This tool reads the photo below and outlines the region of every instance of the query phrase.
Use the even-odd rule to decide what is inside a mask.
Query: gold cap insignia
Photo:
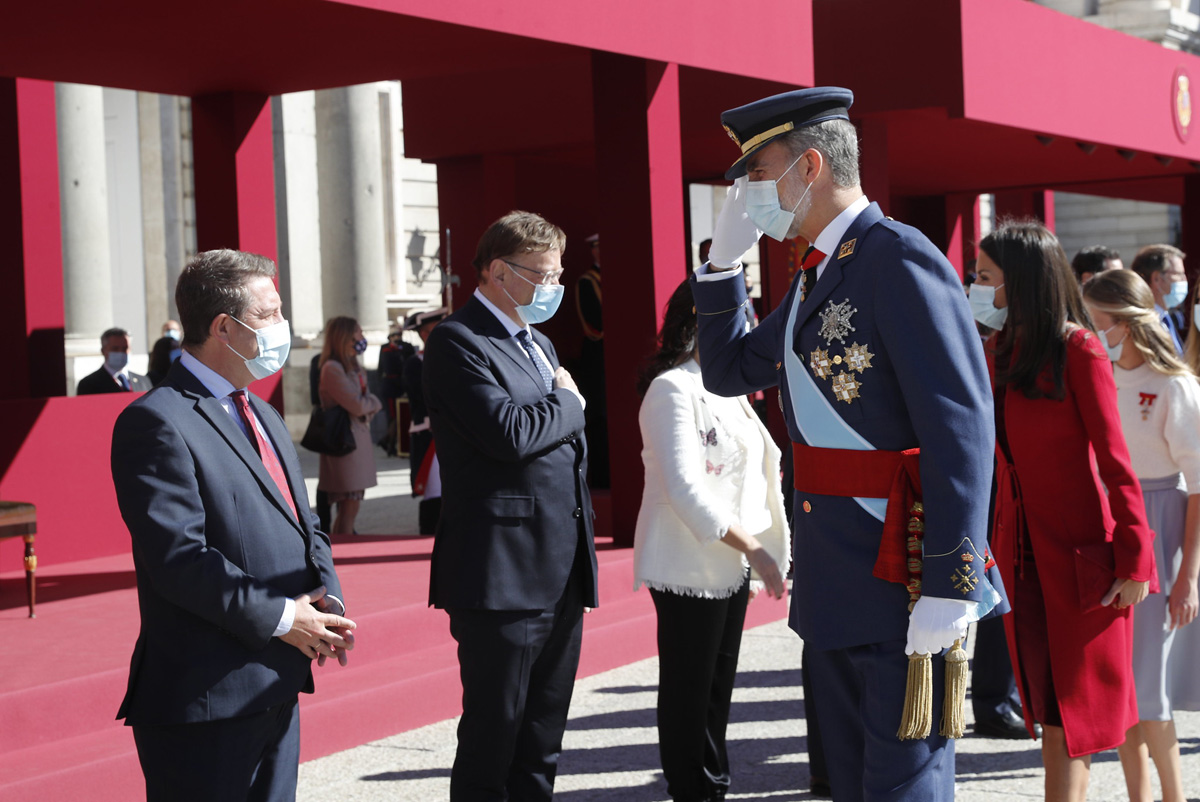
[[[856,238],[847,241],[841,244],[838,255],[838,260],[849,256],[853,254],[856,244]]]
[[[723,125],[724,129],[729,136],[740,149],[741,143],[739,138],[731,128],[727,125]]]

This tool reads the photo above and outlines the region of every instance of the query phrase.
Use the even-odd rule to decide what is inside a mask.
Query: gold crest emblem
[[[845,362],[851,369],[861,374],[867,369],[872,367],[871,360],[875,354],[869,352],[867,345],[859,345],[856,341],[846,349]]]
[[[965,595],[969,594],[973,590],[979,581],[973,569],[964,565],[952,574],[952,585]]]
[[[813,373],[818,379],[828,379],[831,374],[831,362],[828,351],[818,348],[811,353],[810,358],[810,366]]]
[[[851,239],[841,244],[838,255],[838,259],[846,258],[854,253],[856,243],[857,239]]]
[[[848,404],[859,397],[859,392],[860,385],[853,375],[845,372],[841,372],[833,379],[832,390],[834,395],[837,400],[846,402]]]
[[[732,140],[740,149],[741,143],[738,136],[735,133],[728,125],[723,125],[724,129]]]

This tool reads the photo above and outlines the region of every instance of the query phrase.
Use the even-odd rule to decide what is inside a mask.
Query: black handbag
[[[339,405],[324,409],[318,405],[313,409],[307,429],[301,441],[303,447],[314,452],[331,456],[344,456],[355,450],[356,442],[347,411]]]

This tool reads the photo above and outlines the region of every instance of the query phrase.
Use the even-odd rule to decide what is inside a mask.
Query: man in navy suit
[[[184,330],[183,353],[160,386],[132,403],[118,418],[112,437],[112,474],[121,514],[131,534],[142,625],[132,659],[127,693],[117,716],[132,726],[150,800],[295,800],[299,754],[298,692],[313,692],[311,661],[334,657],[344,666],[355,624],[346,618],[327,536],[315,528],[298,459],[281,415],[244,388],[281,368],[292,340],[273,281],[275,265],[263,256],[219,249],[198,254],[177,279],[176,300]]]
[[[584,401],[548,339],[530,326],[552,317],[560,302],[564,232],[534,213],[513,212],[493,223],[480,240],[474,262],[479,286],[467,304],[435,328],[426,340],[423,383],[441,470],[444,501],[432,556],[429,604],[446,610],[457,646],[464,697],[450,792],[452,802],[508,799],[523,802],[550,800],[580,652],[583,612],[597,604],[597,577],[584,436]]]
[[[790,623],[803,639],[815,693],[810,700],[820,719],[835,800],[950,800],[954,793],[953,741],[937,736],[899,741],[909,653],[937,653],[965,635],[967,625],[1003,602],[999,580],[985,542],[994,437],[992,400],[983,353],[959,279],[946,259],[919,231],[886,218],[860,191],[856,130],[847,117],[853,94],[830,87],[789,92],[723,113],[722,122],[743,153],[725,177],[735,180],[718,220],[708,263],[693,278],[704,383],[711,390],[732,397],[779,384],[795,461],[795,578]],[[782,305],[748,333],[742,308],[747,302],[739,258],[764,232],[776,239],[802,237],[813,246]],[[934,658],[933,711],[942,710],[942,660]],[[923,531],[923,554],[919,541],[910,565],[908,534]]]

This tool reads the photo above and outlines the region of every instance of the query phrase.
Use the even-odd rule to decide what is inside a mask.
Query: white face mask
[[[995,307],[994,302],[997,290],[1005,285],[1001,284],[995,287],[976,284],[971,285],[968,299],[974,319],[981,324],[995,330],[999,330],[1003,328],[1007,317],[1008,309]]]
[[[254,332],[256,336],[258,352],[257,357],[247,358],[226,343],[227,347],[244,360],[247,368],[256,381],[269,377],[281,369],[290,352],[291,334],[287,319],[260,329],[254,329],[231,315],[234,320]]]
[[[798,215],[797,211],[808,197],[813,183],[808,184],[800,199],[790,212],[781,207],[778,191],[778,179],[772,180],[752,181],[747,184],[746,199],[747,214],[755,226],[774,239],[781,241],[785,240],[794,222],[807,216],[809,206]],[[780,179],[789,172],[802,157],[803,153],[781,174]],[[823,166],[818,169],[817,178]]]
[[[1164,294],[1163,303],[1164,308],[1168,309],[1172,309],[1185,301],[1188,293],[1188,281],[1182,281],[1172,282],[1170,291]]]
[[[1118,324],[1114,323],[1114,325],[1098,333],[1098,334],[1111,362],[1116,362],[1120,359],[1123,352],[1123,343],[1128,335],[1128,331],[1123,335],[1116,345],[1109,345],[1108,338],[1108,333],[1114,329]]]

